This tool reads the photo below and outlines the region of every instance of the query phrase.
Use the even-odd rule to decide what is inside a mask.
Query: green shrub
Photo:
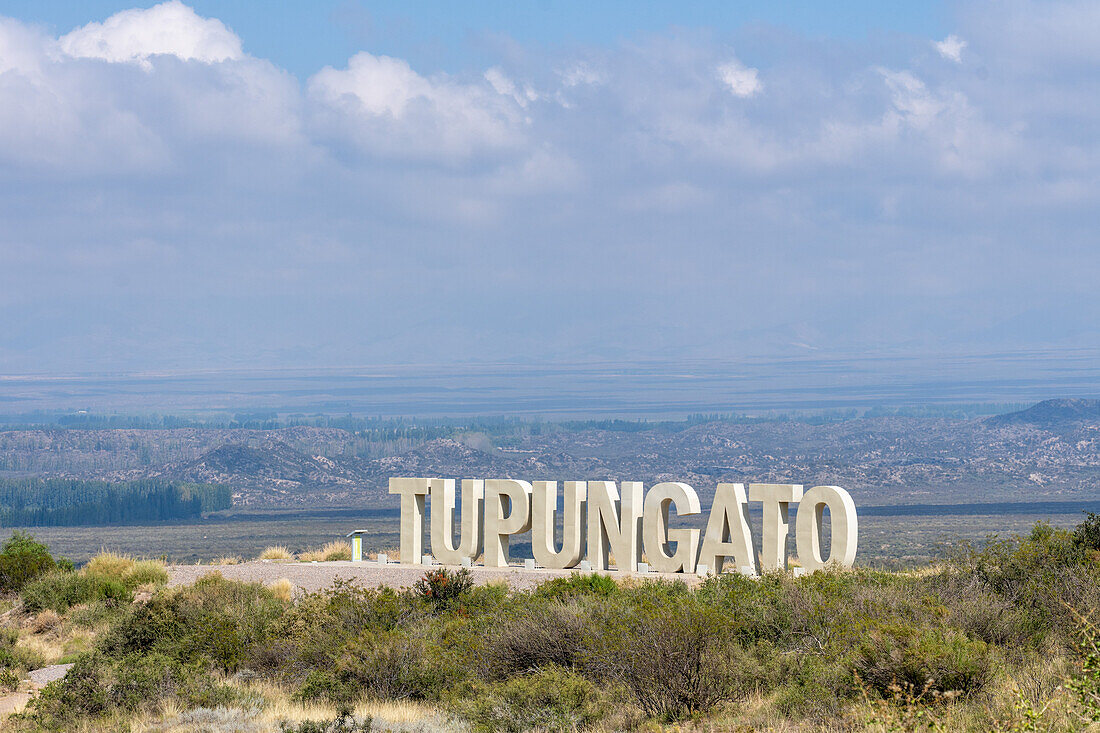
[[[160,652],[186,664],[204,661],[228,672],[238,669],[255,648],[271,641],[273,624],[285,613],[286,605],[261,584],[231,582],[216,574],[204,577],[189,587],[156,593],[148,602],[130,608],[101,639],[100,648],[115,658],[136,653]]]
[[[440,677],[428,654],[427,647],[423,640],[404,635],[366,632],[343,650],[330,669],[316,669],[310,672],[298,693],[300,699],[323,699],[339,703],[351,702],[365,695],[381,699],[425,699],[438,696],[441,690]]]
[[[102,600],[87,602],[71,607],[67,618],[76,626],[88,629],[96,628],[113,617],[118,615],[118,609]]]
[[[706,711],[720,702],[736,698],[755,685],[760,676],[758,664],[735,640],[727,616],[718,609],[703,603],[692,593],[681,593],[670,584],[647,584],[631,597],[607,600],[591,623],[592,636],[585,644],[583,666],[589,676],[618,684],[630,691],[646,714],[668,720],[678,719]]]
[[[176,700],[184,708],[204,707],[209,708],[224,706],[239,700],[240,696],[235,689],[216,680],[200,665],[186,665],[163,654],[156,653],[147,655],[133,655],[122,658],[115,663],[109,690],[109,696],[112,706],[128,710],[134,710],[156,704],[161,699],[170,698]]]
[[[1086,616],[1075,610],[1073,614],[1077,621],[1079,638],[1077,642],[1078,662],[1078,669],[1068,682],[1068,686],[1077,699],[1078,715],[1087,723],[1100,722],[1100,628]]]
[[[1100,553],[1100,515],[1089,512],[1085,520],[1074,529],[1073,534],[1073,539],[1074,543],[1082,552],[1089,553]]]
[[[438,698],[444,686],[443,671],[435,662],[438,656],[426,641],[409,634],[368,632],[352,643],[336,661],[335,672],[345,689],[356,691],[355,696],[363,695],[388,700]]]
[[[1091,561],[1079,543],[1082,537],[1092,537],[1087,519],[1080,535],[1038,522],[1027,536],[994,541],[981,548],[967,547],[951,562],[952,571],[971,577],[1016,610],[1018,617],[1026,621],[1031,648],[1039,649],[1052,635],[1059,644],[1072,645],[1076,632],[1076,622],[1067,607],[1088,609],[1100,607],[1100,565]]]
[[[241,696],[235,689],[214,679],[201,667],[184,665],[162,654],[131,655],[115,660],[97,652],[79,656],[65,677],[46,686],[29,705],[32,718],[47,730],[68,730],[78,728],[80,719],[96,718],[115,711],[151,710],[163,700],[171,699],[184,708],[225,706],[240,700]]]
[[[848,693],[850,679],[847,671],[832,658],[821,654],[803,654],[795,658],[779,654],[770,649],[758,649],[755,653],[758,658],[781,661],[774,677],[767,687],[776,689],[775,707],[785,715],[809,721],[825,730],[840,716],[844,700]]]
[[[102,601],[111,607],[129,603],[132,599],[132,593],[119,581],[78,572],[53,571],[27,584],[21,594],[25,608],[33,612],[50,609],[63,614],[73,606],[84,603]]]
[[[515,677],[496,684],[476,686],[454,709],[459,715],[467,720],[476,731],[504,731],[518,733],[531,730],[554,731],[574,731],[589,728],[601,720],[609,706],[602,704],[597,690],[592,682],[570,671],[551,666],[527,676]]]
[[[991,678],[994,670],[994,660],[990,649],[985,643],[967,638],[965,634],[954,629],[936,629],[893,626],[874,632],[858,651],[854,665],[854,672],[863,683],[884,696],[892,694],[899,688],[917,695],[970,695],[982,689]]]
[[[18,636],[18,630],[0,626],[0,690],[8,692],[14,691],[25,673],[29,670],[39,666],[41,658],[29,649],[15,646]]]
[[[462,568],[456,571],[450,571],[445,568],[437,568],[426,572],[416,583],[412,592],[438,610],[448,609],[456,605],[471,588],[473,584],[472,575],[468,569]]]
[[[616,594],[619,590],[618,584],[609,576],[598,573],[573,573],[567,576],[555,578],[539,584],[535,591],[536,595],[556,600],[566,600],[586,596],[604,597]]]
[[[353,701],[361,695],[361,691],[355,688],[352,681],[337,675],[334,669],[326,667],[312,669],[307,675],[301,687],[295,695],[296,699],[305,701],[320,700],[336,702]]]
[[[168,574],[163,562],[155,560],[140,560],[136,562],[122,580],[127,587],[134,588],[144,585],[165,585],[168,580]]]
[[[29,535],[16,531],[4,544],[0,552],[0,592],[19,592],[31,580],[55,569],[58,566],[50,554],[47,546],[36,541]]]
[[[110,675],[109,663],[102,655],[88,654],[77,659],[64,678],[48,685],[27,704],[33,718],[47,730],[74,730],[76,721],[83,717],[92,717],[101,715],[108,711],[110,703],[108,692]]]
[[[553,666],[568,669],[574,669],[588,633],[588,626],[585,613],[575,604],[564,604],[535,597],[510,610],[507,614],[498,617],[487,631],[481,652],[482,668],[487,678],[499,680],[517,674],[525,674]]]

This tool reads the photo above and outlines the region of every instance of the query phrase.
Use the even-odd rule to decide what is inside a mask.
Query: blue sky
[[[492,49],[500,39],[545,46],[609,45],[646,34],[661,34],[674,27],[699,28],[726,34],[753,25],[771,25],[811,36],[855,40],[893,34],[944,37],[950,32],[950,20],[941,2],[856,1],[840,3],[813,2],[809,0],[776,3],[719,1],[675,3],[656,0],[622,0],[599,2],[519,2],[504,0],[470,2],[407,0],[399,2],[334,1],[300,2],[209,0],[188,3],[198,14],[219,18],[243,39],[245,52],[270,59],[304,79],[325,65],[339,65],[362,47],[454,73],[492,60]],[[0,13],[44,25],[59,34],[106,17],[122,9],[154,6],[156,2],[124,3],[89,0],[78,2],[43,2],[35,0],[4,1]]]
[[[173,1],[157,4],[7,2],[0,6],[0,374],[344,366],[377,364],[524,361],[566,362],[835,356],[848,359],[1002,353],[1023,354],[1100,348],[1100,248],[1100,6],[1093,2],[853,3],[217,3]]]

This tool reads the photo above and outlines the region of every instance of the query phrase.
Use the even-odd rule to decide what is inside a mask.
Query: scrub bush
[[[455,571],[451,571],[444,568],[438,568],[426,572],[416,583],[413,588],[414,593],[437,610],[443,610],[455,606],[472,587],[473,582],[470,570],[463,568]]]
[[[0,690],[9,692],[15,690],[19,682],[27,671],[41,666],[42,658],[37,652],[27,647],[17,646],[18,632],[14,629],[0,628]]]
[[[190,587],[160,591],[147,602],[129,608],[100,640],[99,647],[113,657],[156,652],[186,664],[205,663],[227,672],[236,671],[255,648],[270,640],[273,625],[285,612],[287,605],[261,584],[229,582],[215,572],[202,578]]]
[[[38,612],[48,608],[63,615],[74,605],[101,601],[112,607],[130,603],[132,599],[132,592],[120,581],[79,572],[53,571],[29,583],[23,590],[21,596],[25,607],[28,611]]]
[[[516,674],[526,674],[550,667],[571,669],[575,667],[588,634],[588,628],[584,611],[576,605],[532,598],[529,603],[518,606],[496,621],[487,634],[482,652],[482,668],[489,679],[501,680]]]
[[[619,590],[618,584],[609,576],[598,573],[573,573],[569,575],[552,579],[540,584],[535,591],[536,595],[547,598],[558,600],[565,600],[585,596],[606,596],[616,594]]]
[[[548,731],[572,731],[588,729],[603,719],[608,708],[606,701],[602,701],[595,685],[586,678],[564,669],[551,666],[526,676],[514,677],[499,683],[474,686],[454,708],[456,712],[470,723],[475,731],[503,731],[514,733],[533,730]]]
[[[280,722],[279,733],[370,733],[374,730],[372,717],[368,716],[360,720],[355,718],[350,707],[346,706],[341,708],[335,717],[329,721],[303,721],[295,724],[285,721]]]
[[[50,554],[47,546],[35,540],[29,535],[16,531],[4,544],[0,552],[0,592],[19,592],[32,580],[57,568],[57,564]]]
[[[241,694],[237,690],[214,679],[200,667],[184,665],[162,654],[132,655],[115,658],[97,652],[80,656],[65,677],[46,686],[28,706],[30,718],[47,730],[68,730],[78,728],[77,721],[83,718],[96,718],[115,711],[153,710],[164,700],[170,700],[184,708],[223,706],[241,700]]]
[[[876,631],[860,648],[854,664],[856,674],[861,681],[884,696],[891,694],[899,688],[904,691],[935,696],[970,695],[981,690],[993,676],[995,661],[988,646],[982,642],[969,639],[961,632],[951,629],[932,629],[897,626]]]
[[[349,703],[364,696],[377,699],[399,700],[406,699],[431,699],[439,696],[446,682],[444,670],[435,662],[438,657],[424,640],[415,636],[378,632],[366,632],[346,645],[330,667],[314,668],[307,676],[298,694],[299,699],[307,700],[320,699],[338,703]]]
[[[718,609],[702,603],[691,594],[659,598],[669,590],[661,587],[654,597],[637,597],[610,601],[599,608],[591,626],[592,633],[584,648],[584,668],[589,676],[619,685],[631,692],[637,703],[648,715],[667,720],[679,719],[708,710],[720,702],[740,696],[760,673],[751,657],[735,642],[726,616]]]
[[[1097,553],[1100,553],[1100,515],[1089,511],[1085,520],[1073,530],[1073,541],[1076,547],[1092,561],[1098,561]]]

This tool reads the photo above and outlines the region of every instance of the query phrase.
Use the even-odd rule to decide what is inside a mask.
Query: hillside
[[[563,426],[507,426],[492,434],[453,431],[450,437],[373,444],[360,433],[333,428],[125,430],[28,430],[0,432],[0,476],[35,476],[119,481],[152,478],[230,485],[240,506],[391,505],[387,479],[399,475],[437,475],[453,477],[514,477],[551,480],[596,479],[656,481],[681,479],[696,487],[705,500],[719,481],[834,483],[848,487],[862,504],[1096,499],[1100,479],[1100,420],[1094,419],[1098,401],[1057,400],[994,419],[875,417],[816,424],[789,420],[643,424],[636,423]]]
[[[1057,430],[1074,429],[1083,426],[1100,427],[1100,399],[1053,399],[1043,401],[1025,410],[987,418],[986,423],[991,426],[1000,427],[1014,425],[1029,425],[1048,430]]]

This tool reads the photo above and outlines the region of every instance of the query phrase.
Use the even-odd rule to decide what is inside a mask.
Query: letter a
[[[748,567],[751,573],[755,575],[757,571],[751,535],[745,511],[747,503],[744,485],[740,483],[719,483],[716,490],[698,562],[705,565],[716,573],[722,572],[725,558],[732,558],[738,568]]]

